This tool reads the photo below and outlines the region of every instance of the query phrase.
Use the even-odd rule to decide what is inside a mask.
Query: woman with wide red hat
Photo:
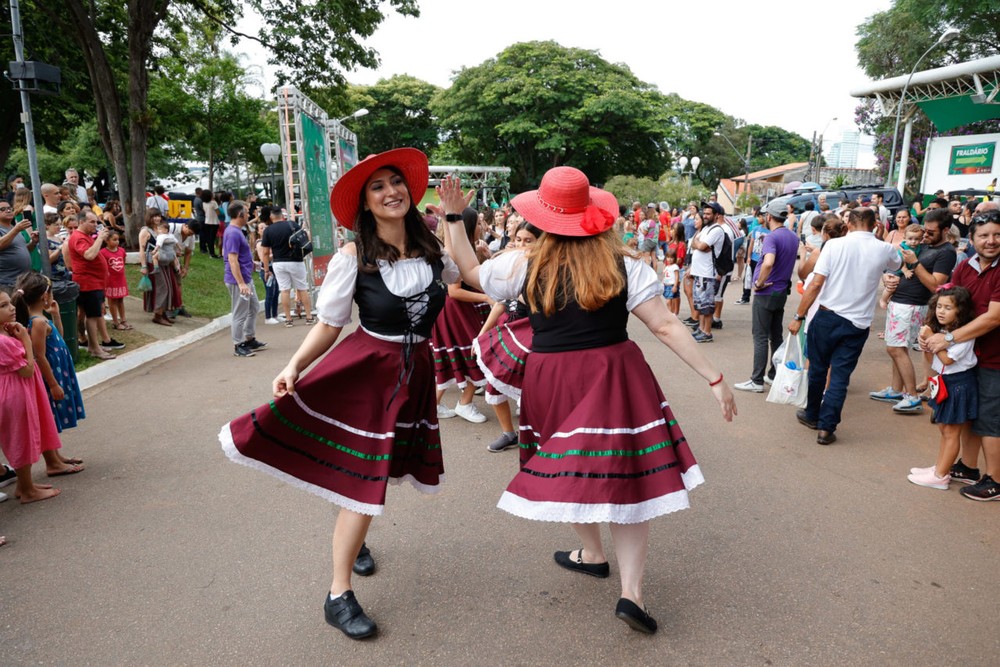
[[[333,532],[333,582],[324,604],[326,621],[356,640],[376,634],[376,624],[364,613],[352,590],[351,573],[371,574],[375,567],[363,544],[372,518],[383,513],[387,484],[408,481],[421,492],[437,492],[443,473],[435,396],[434,368],[429,341],[432,326],[444,303],[447,285],[459,281],[457,268],[425,224],[416,206],[428,185],[428,158],[416,149],[402,148],[371,156],[344,173],[332,190],[331,205],[339,224],[356,232],[356,242],[345,245],[331,260],[317,300],[318,326],[311,330],[291,360],[273,381],[274,400],[225,426],[219,434],[225,453],[234,461],[268,473],[341,506]],[[361,325],[304,376],[299,375],[337,342],[343,327],[351,322],[352,303],[357,303]]]
[[[728,422],[736,412],[733,396],[722,375],[700,351],[685,326],[667,309],[655,272],[630,253],[612,231],[618,208],[614,195],[590,186],[586,174],[569,166],[548,170],[538,189],[514,197],[511,204],[527,220],[545,232],[527,259],[519,252],[504,253],[480,266],[462,232],[448,224],[452,252],[465,280],[497,301],[524,297],[530,309],[529,320],[533,330],[532,351],[525,363],[520,424],[521,468],[499,500],[499,508],[528,519],[572,523],[582,547],[554,553],[557,564],[571,571],[602,578],[610,575],[601,539],[600,523],[610,524],[622,584],[615,615],[639,632],[654,633],[658,625],[644,607],[641,588],[651,519],[688,507],[688,491],[702,483],[702,474],[655,378],[637,345],[629,340],[626,326],[630,311],[705,381]],[[444,214],[457,213],[468,200],[456,179],[445,179],[438,189]]]

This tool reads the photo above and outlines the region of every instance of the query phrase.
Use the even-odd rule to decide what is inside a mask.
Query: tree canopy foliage
[[[653,88],[637,79],[625,66],[606,62],[594,51],[564,47],[550,41],[515,44],[480,65],[460,70],[450,88],[438,94],[431,105],[446,138],[445,152],[466,162],[505,165],[512,169],[511,184],[515,190],[537,185],[543,173],[551,167],[566,164],[580,168],[598,183],[614,173],[658,174],[663,168],[662,136],[656,108],[660,95]]]

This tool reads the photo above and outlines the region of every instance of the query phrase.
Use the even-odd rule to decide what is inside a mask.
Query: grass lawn
[[[201,253],[196,250],[192,258],[188,275],[183,279],[182,286],[183,301],[186,309],[194,316],[214,319],[230,312],[231,306],[229,293],[223,281],[223,262]],[[141,296],[137,288],[141,277],[140,264],[129,264],[126,268],[127,279],[132,295]],[[254,284],[258,294],[263,294],[263,285],[255,271]]]
[[[229,313],[231,309],[229,293],[223,281],[223,262],[196,251],[192,258],[189,273],[182,283],[183,300],[185,307],[193,316],[213,319]],[[114,331],[113,336],[128,346],[121,353],[137,349],[157,339],[133,329],[132,331]],[[138,287],[141,275],[140,264],[128,264],[126,268],[127,281],[132,295],[141,297]],[[85,349],[81,349],[76,367],[78,372],[100,363],[102,361],[89,355]],[[254,277],[254,285],[258,295],[263,294],[264,289],[256,271]]]

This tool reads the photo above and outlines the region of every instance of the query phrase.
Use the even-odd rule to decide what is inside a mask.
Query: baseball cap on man
[[[725,212],[722,206],[717,202],[707,202],[701,201],[701,208],[703,209],[708,208],[712,210],[717,214],[725,215]]]
[[[766,213],[781,221],[785,221],[787,217],[787,210],[785,206],[776,201],[771,201],[765,208]]]
[[[653,208],[653,209],[657,208],[657,206],[655,202],[649,202],[646,206],[646,208]]]

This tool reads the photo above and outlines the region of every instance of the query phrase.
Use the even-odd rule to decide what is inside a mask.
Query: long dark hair
[[[355,224],[356,243],[359,269],[366,272],[374,272],[378,270],[377,260],[384,260],[391,264],[401,258],[398,249],[379,238],[377,232],[377,224],[371,211],[364,209],[366,190],[363,186],[359,195],[360,199]],[[407,182],[406,186],[410,196],[410,206],[404,217],[404,225],[407,257],[412,258],[420,257],[432,265],[443,257],[443,249],[440,240],[430,231],[416,205],[416,201]],[[393,166],[384,167],[402,177],[402,173]]]
[[[964,326],[975,319],[975,311],[970,292],[967,288],[960,286],[951,286],[940,288],[932,296],[928,304],[928,326],[935,334],[945,329],[938,321],[936,315],[936,308],[940,297],[950,297],[954,301],[957,313],[957,318],[951,330]]]
[[[34,272],[27,272],[20,275],[16,281],[11,297],[16,310],[16,319],[22,326],[27,326],[29,319],[29,306],[43,297],[50,288],[50,283],[47,277],[40,273]]]

